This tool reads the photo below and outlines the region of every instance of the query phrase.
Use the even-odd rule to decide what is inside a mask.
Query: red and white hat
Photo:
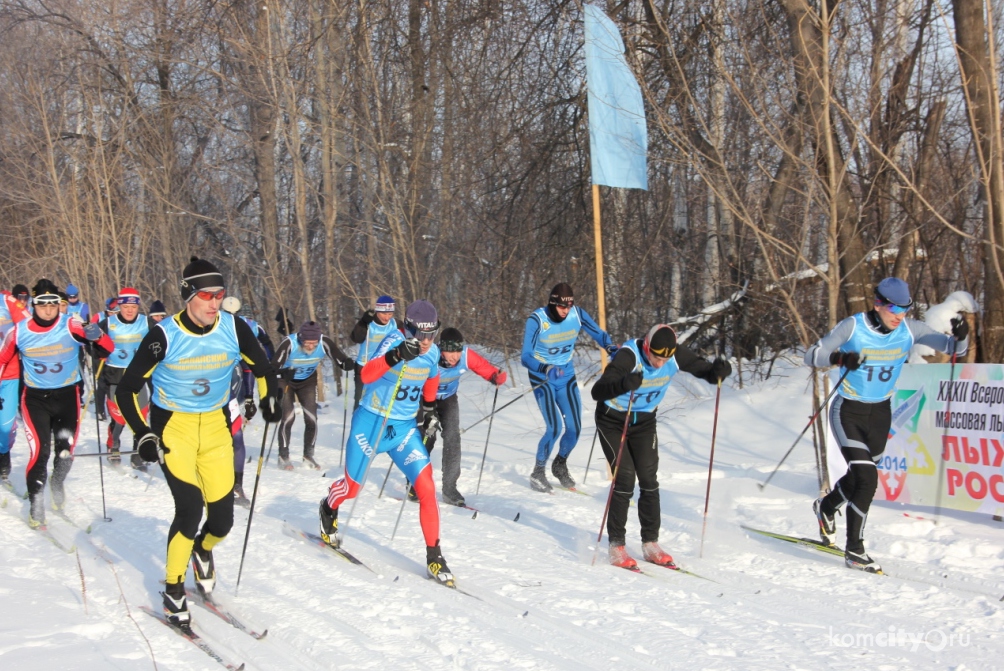
[[[119,305],[126,304],[140,304],[140,294],[135,288],[129,287],[125,287],[120,290],[117,301]]]

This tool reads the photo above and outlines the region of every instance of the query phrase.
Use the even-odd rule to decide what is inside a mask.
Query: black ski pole
[[[709,505],[711,483],[713,468],[715,447],[718,421],[721,390],[721,381],[719,380],[717,387],[713,426],[709,464],[708,478],[706,490],[706,496],[702,526],[702,531],[699,557],[703,557],[703,549]]]
[[[506,403],[490,414],[483,417],[459,432],[462,434],[476,426],[482,422],[492,417],[519,400],[529,391],[533,391],[534,387],[531,385],[526,389],[517,397]]]
[[[382,498],[382,494],[383,494],[390,475],[391,471],[393,467],[393,462],[392,459],[390,464],[389,464],[387,472],[381,486],[380,490],[378,494],[378,499]]]
[[[269,443],[269,447],[268,452],[265,456],[265,463],[267,464],[270,458],[272,447],[274,443],[274,439],[275,433],[278,433],[282,431],[285,418],[284,413],[283,416],[279,423],[279,427],[275,430],[277,431],[273,434],[273,441]],[[288,384],[284,389],[282,398],[284,398],[286,393],[290,390]],[[267,423],[266,425],[266,434],[267,432]],[[264,441],[264,435],[263,437],[263,443]],[[280,446],[280,452],[281,450],[281,444]]]
[[[598,425],[594,432],[594,438],[593,438],[589,454],[587,459],[587,463],[585,471],[583,478],[583,485],[586,481],[591,461],[598,435]]]
[[[405,486],[405,491],[394,527],[390,540],[392,543],[396,535],[405,505],[408,499],[408,493],[409,485],[412,489],[414,485],[410,483],[406,476]],[[423,437],[423,447],[427,446],[428,434]]]
[[[811,426],[821,411],[826,408],[830,400],[839,389],[842,383],[851,370],[847,369],[840,377],[832,389],[818,409],[813,414],[804,428],[772,472],[764,482],[757,486],[762,491],[769,483],[773,477]],[[865,360],[861,360],[862,366]]]
[[[954,372],[956,363],[957,347],[957,342],[953,339],[953,350],[951,360],[949,387],[950,392],[947,400],[944,421],[945,428],[943,437],[947,437],[950,424],[950,412],[954,380]],[[947,446],[942,451],[942,457],[939,461],[938,483],[936,499],[934,524],[938,526],[940,519],[942,492],[943,488],[945,459],[945,455],[947,452]]]
[[[488,431],[486,437],[485,447],[483,452],[483,456],[479,472],[479,476],[476,491],[476,496],[479,492],[480,486],[487,453],[494,415],[499,391],[499,387],[496,385],[492,408],[490,415]]]
[[[345,439],[347,419],[347,408],[348,400],[347,400],[349,381],[349,371],[345,371],[345,382],[343,386],[343,427],[340,445],[339,467],[343,462],[345,443]]]
[[[265,453],[265,446],[268,430],[268,422],[264,422],[263,434],[258,463],[255,482],[249,511],[249,515],[241,557],[234,595],[237,598],[244,563],[255,505]],[[273,441],[277,432],[276,430],[273,434]]]
[[[625,415],[625,419],[621,437],[620,443],[614,465],[613,474],[608,494],[608,498],[604,510],[591,564],[594,565],[597,557],[599,544],[602,539],[603,531],[605,526],[611,503],[617,476],[626,440],[634,398],[634,392],[631,392]]]
[[[104,521],[109,522],[113,520],[107,516],[106,507],[105,487],[103,476],[103,460],[99,457],[99,472],[102,500],[102,511]],[[97,398],[95,394],[95,417],[97,436],[97,450],[100,457],[101,451],[101,435],[99,415],[99,410],[97,406]],[[95,392],[97,388],[97,372],[92,368],[92,382]]]

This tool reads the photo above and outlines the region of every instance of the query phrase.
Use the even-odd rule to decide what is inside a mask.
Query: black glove
[[[420,342],[416,339],[413,338],[405,340],[397,347],[387,352],[385,359],[389,366],[393,367],[401,361],[410,361],[416,358],[420,353]]]
[[[831,365],[837,365],[845,368],[850,371],[854,371],[859,369],[862,363],[859,352],[846,352],[836,351],[830,354],[830,361]]]
[[[423,431],[423,435],[428,439],[434,436],[441,431],[442,426],[437,409],[437,404],[435,401],[430,403],[422,401],[421,409],[424,415]]]
[[[256,415],[257,411],[253,398],[247,398],[244,402],[244,406],[243,413],[245,421],[249,421]]]
[[[151,429],[146,429],[143,433],[136,436],[134,448],[145,462],[157,462],[164,463],[164,455],[170,452],[170,449],[162,445],[158,436]]]
[[[260,400],[259,406],[263,418],[266,423],[276,423],[280,422],[282,418],[281,399],[281,394],[277,394],[276,396],[268,395]]]
[[[622,378],[622,383],[626,392],[631,392],[635,391],[641,387],[643,380],[643,373],[640,371],[633,371]]]
[[[732,371],[732,367],[728,360],[722,357],[717,357],[712,363],[712,367],[711,371],[714,382],[719,383],[731,375]]]
[[[969,327],[967,320],[960,316],[951,319],[951,332],[956,341],[962,341],[968,339]]]
[[[367,326],[373,322],[376,314],[374,309],[370,309],[363,313],[360,319],[360,323]]]
[[[288,383],[294,381],[295,375],[295,369],[291,368],[284,368],[280,369],[279,378],[284,382]]]
[[[354,371],[356,366],[355,362],[351,359],[347,358],[341,362],[339,366],[342,370],[347,372],[350,371]]]
[[[86,339],[91,342],[94,342],[100,339],[104,334],[104,332],[97,323],[86,323],[83,328],[84,334]]]

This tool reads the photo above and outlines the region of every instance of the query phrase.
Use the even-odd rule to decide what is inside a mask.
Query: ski
[[[88,534],[90,534],[92,530],[92,526],[88,524],[86,527],[78,523],[67,515],[63,510],[54,510],[53,513],[62,520]]]
[[[838,546],[825,544],[821,541],[808,538],[793,536],[771,532],[754,528],[744,525],[739,525],[745,530],[750,531],[768,537],[798,545],[836,556],[844,557],[844,550]]]
[[[312,544],[317,545],[330,551],[344,560],[373,572],[366,564],[347,551],[341,548],[335,548],[325,543],[319,535],[302,530],[285,521],[283,523],[283,533],[294,538],[298,538]]]
[[[576,487],[571,487],[567,488],[563,487],[559,487],[558,489],[572,493],[573,493],[588,497],[591,497],[591,495],[581,490]]]
[[[218,602],[214,600],[211,596],[203,595],[199,589],[187,589],[186,591],[189,599],[215,615],[235,628],[247,634],[257,640],[264,639],[268,632],[267,629],[261,632],[256,631],[243,623],[224,606]]]
[[[76,545],[72,543],[68,546],[54,535],[52,533],[44,522],[37,526],[32,526],[28,520],[27,516],[23,515],[17,511],[10,509],[5,505],[0,505],[0,509],[8,510],[11,514],[15,516],[28,526],[29,529],[38,533],[50,541],[55,547],[68,554],[72,554],[76,552]]]
[[[148,606],[140,606],[141,610],[159,621],[167,627],[179,635],[192,643],[210,657],[231,671],[240,671],[244,669],[244,665],[242,662],[239,666],[228,662],[207,643],[204,639],[189,628],[183,629],[171,624],[162,613],[158,613]]]

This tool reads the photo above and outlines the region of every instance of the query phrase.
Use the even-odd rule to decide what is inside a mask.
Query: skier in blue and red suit
[[[4,371],[0,383],[0,480],[8,480],[11,470],[10,450],[13,446],[17,424],[18,400],[20,381],[20,367],[15,357]],[[15,285],[12,293],[3,292],[0,296],[0,342],[20,321],[32,317],[23,298],[29,293],[25,285]]]
[[[576,445],[581,431],[581,400],[572,359],[575,344],[581,329],[585,330],[597,344],[612,355],[617,349],[608,333],[601,329],[585,311],[575,305],[572,287],[566,283],[560,283],[552,289],[547,306],[536,309],[526,321],[521,357],[521,361],[527,369],[534,394],[546,424],[545,432],[538,444],[535,467],[530,477],[530,488],[540,492],[550,492],[552,488],[546,477],[545,466],[554,444],[560,439],[559,451],[552,463],[552,473],[564,488],[573,488],[575,484],[568,471],[567,458]]]
[[[434,340],[440,326],[437,312],[432,303],[419,299],[407,307],[404,331],[393,331],[380,342],[375,354],[361,370],[364,386],[362,402],[354,412],[346,452],[345,476],[333,482],[326,497],[321,500],[319,513],[322,539],[330,545],[338,547],[337,516],[339,506],[359,493],[369,463],[377,453],[387,453],[413,486],[419,500],[421,525],[427,548],[427,568],[430,577],[445,585],[453,586],[453,578],[439,548],[439,512],[431,463],[418,429],[416,415],[421,405],[428,433],[438,431],[437,399],[440,351]]]

